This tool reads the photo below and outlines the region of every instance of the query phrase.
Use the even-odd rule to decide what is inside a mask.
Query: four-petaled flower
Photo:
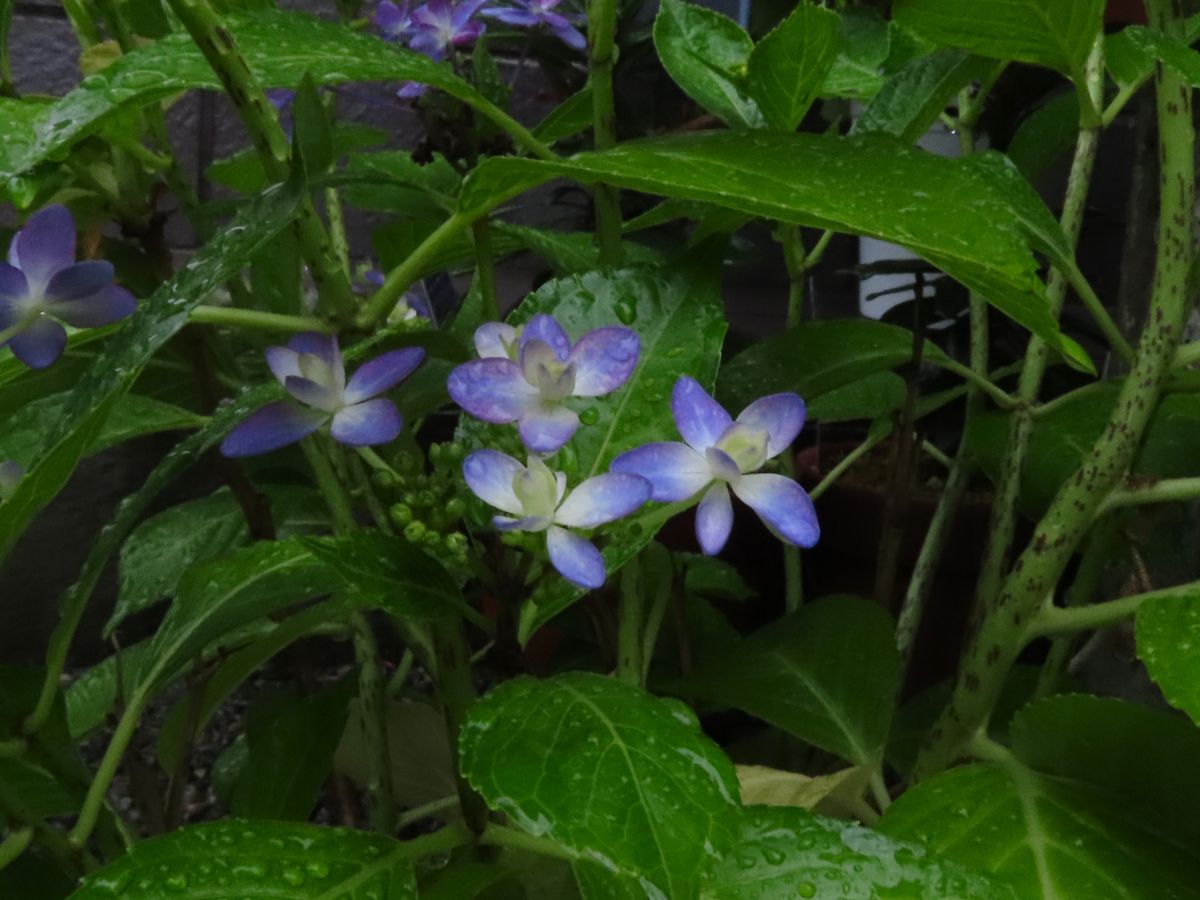
[[[753,402],[734,420],[695,380],[685,376],[676,381],[672,398],[673,419],[686,443],[666,442],[648,444],[619,455],[611,464],[611,471],[641,475],[651,483],[653,500],[671,502],[685,500],[706,489],[696,513],[696,534],[703,552],[711,556],[721,551],[730,535],[733,519],[729,489],[756,512],[762,521],[785,542],[807,548],[816,544],[820,531],[811,498],[795,481],[779,474],[755,473],[768,460],[788,448],[801,429],[805,418],[805,404],[799,396],[789,393],[771,395]]]
[[[0,503],[12,496],[25,473],[24,467],[12,460],[0,461]]]
[[[473,416],[496,425],[517,422],[522,441],[530,451],[546,454],[556,451],[572,437],[580,422],[577,414],[563,404],[567,397],[598,397],[622,387],[637,365],[640,343],[636,332],[621,326],[607,326],[585,333],[574,346],[554,317],[538,313],[519,331],[501,323],[487,323],[476,330],[475,345],[482,358],[460,365],[451,374],[447,386],[452,399]]]
[[[335,337],[313,333],[295,335],[286,347],[271,347],[265,352],[270,369],[296,401],[284,400],[265,406],[239,424],[224,441],[220,449],[226,456],[239,457],[262,454],[295,442],[329,423],[332,438],[344,444],[361,447],[393,441],[402,428],[402,417],[392,401],[378,396],[406,378],[422,361],[425,351],[416,347],[390,351],[362,365],[347,382],[343,360]]]
[[[460,0],[456,4],[450,0],[429,0],[411,13],[411,23],[409,27],[409,48],[437,60],[442,59],[450,48],[473,43],[485,30],[484,24],[472,19],[488,0]]]
[[[490,505],[510,515],[493,517],[493,525],[504,531],[545,532],[549,559],[562,576],[581,587],[593,589],[603,585],[606,575],[603,557],[593,544],[570,532],[566,528],[590,528],[616,520],[633,512],[650,498],[651,486],[646,480],[635,475],[610,473],[586,479],[568,494],[565,474],[551,471],[538,457],[531,456],[526,467],[510,456],[493,450],[480,450],[468,455],[463,464],[463,475],[472,492]]]
[[[530,28],[543,25],[567,45],[578,51],[586,48],[586,38],[575,26],[582,22],[582,17],[575,15],[568,16],[554,10],[560,5],[561,0],[515,0],[517,8],[496,8],[484,10],[481,14],[513,26]]]
[[[67,341],[67,333],[58,320],[79,328],[103,326],[130,315],[137,304],[130,292],[113,284],[114,270],[110,263],[98,259],[75,263],[76,229],[70,211],[60,205],[51,205],[36,213],[16,235],[10,244],[7,263],[0,263],[0,332],[10,335],[0,346],[8,345],[21,361],[32,368],[45,368],[61,357]]]
[[[377,6],[373,19],[373,23],[385,39],[396,41],[401,41],[408,37],[412,22],[408,0],[404,0],[401,6],[389,0],[384,0]]]

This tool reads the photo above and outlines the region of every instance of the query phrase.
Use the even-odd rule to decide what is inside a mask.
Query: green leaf
[[[1125,900],[1136,898],[1195,898],[1200,869],[1194,853],[1181,849],[1144,830],[1120,803],[1076,782],[1037,775],[1018,762],[1006,769],[994,764],[977,764],[951,770],[910,788],[889,808],[878,827],[889,836],[921,843],[940,856],[989,874],[1012,887],[1021,900]]]
[[[587,84],[556,107],[533,129],[534,136],[544,142],[551,144],[579,134],[593,126],[593,103],[591,85]]]
[[[513,243],[538,255],[550,263],[558,275],[583,273],[601,268],[599,264],[599,254],[594,235],[590,232],[562,232],[495,221],[491,226],[495,235],[510,239]],[[661,265],[663,257],[654,250],[641,244],[629,241],[623,243],[623,254],[626,266],[652,266]]]
[[[1200,802],[1200,773],[1195,764],[1200,752],[1200,729],[1168,711],[1148,708],[1112,698],[1077,695],[1059,695],[1034,702],[1016,714],[1011,730],[1013,751],[1025,763],[1043,775],[1066,779],[1092,788],[1112,799],[1126,817],[1169,842],[1193,849],[1200,836],[1200,825],[1194,812]]]
[[[1053,165],[1068,154],[1075,145],[1079,131],[1079,109],[1078,94],[1066,91],[1052,98],[1025,118],[1015,132],[1005,152],[1025,178],[1031,182],[1036,181]]]
[[[1200,595],[1162,597],[1149,600],[1140,606],[1136,615],[1136,631],[1137,653],[1168,702],[1188,715],[1195,722],[1200,722]]]
[[[1073,78],[1080,76],[1091,48],[1101,29],[1105,0],[997,0],[981,4],[973,0],[897,0],[893,7],[893,15],[899,24],[936,43],[965,49],[990,58],[1038,64],[1056,69]]]
[[[307,73],[317,85],[362,81],[417,81],[437,87],[468,103],[485,103],[481,95],[453,73],[448,64],[440,64],[365,32],[357,32],[335,22],[325,22],[298,12],[264,10],[248,16],[227,19],[223,24],[232,33],[255,78],[266,87],[298,87]],[[48,109],[36,123],[34,142],[19,140],[0,143],[0,177],[20,173],[98,130],[104,123],[124,110],[138,108],[191,89],[221,89],[221,83],[189,35],[181,31],[127,54],[100,73],[89,76],[78,87]]]
[[[888,415],[901,408],[906,394],[905,381],[893,372],[878,372],[858,380],[818,395],[807,406],[808,417],[816,422],[831,423],[868,419],[872,421]]]
[[[875,9],[850,7],[841,11],[839,51],[821,89],[822,96],[841,97],[863,100],[870,99],[882,86],[885,79],[882,69],[891,52],[894,26]]]
[[[747,76],[747,88],[771,126],[787,131],[794,131],[817,96],[838,53],[841,24],[835,13],[802,0],[792,13],[758,42],[749,56]]]
[[[1106,426],[1121,385],[1119,379],[1090,385],[1060,399],[1050,411],[1035,420],[1021,485],[1021,507],[1031,516],[1045,509],[1064,481],[1074,474]],[[1194,451],[1200,439],[1200,399],[1194,394],[1166,394],[1158,403],[1132,468],[1133,474],[1150,477],[1190,477],[1200,475],[1200,463]],[[1003,463],[1002,457],[1007,441],[1009,413],[986,412],[970,419],[966,435],[970,452],[987,475],[995,480]]]
[[[541,681],[523,677],[496,687],[470,709],[460,737],[460,766],[465,777],[492,807],[506,814],[529,833],[552,839],[581,860],[600,864],[611,873],[638,880],[669,898],[695,897],[704,867],[721,855],[735,837],[732,822],[738,788],[733,766],[718,748],[702,734],[693,713],[677,701],[658,699],[632,686],[594,674],[572,673]]]
[[[888,79],[855,122],[851,132],[855,134],[878,133],[891,134],[910,144],[922,137],[964,87],[985,77],[996,64],[982,57],[951,49],[942,49],[913,60]]]
[[[624,386],[609,396],[587,401],[581,415],[592,420],[578,431],[557,465],[572,476],[571,484],[606,471],[616,455],[650,441],[677,439],[668,401],[676,379],[687,374],[709,387],[715,378],[726,326],[721,299],[714,274],[686,264],[669,274],[636,269],[586,273],[549,282],[523,301],[508,320],[518,326],[539,313],[552,313],[575,340],[593,328],[623,323],[637,330],[641,343],[639,363]],[[655,504],[624,521],[602,550],[609,573],[615,572],[651,540],[659,527],[671,516],[673,507]],[[519,629],[521,641],[584,594],[582,590],[554,574],[546,589],[522,607]],[[464,421],[459,433],[482,444],[499,431]]]
[[[168,431],[195,429],[205,424],[206,418],[176,406],[136,394],[127,394],[117,401],[91,446],[87,449],[86,454],[95,453],[137,437]],[[64,392],[45,397],[27,404],[4,422],[0,435],[0,459],[16,460],[26,467],[34,465],[41,450],[47,424],[63,414],[72,402],[70,392]]]
[[[244,264],[255,251],[288,224],[300,194],[297,185],[282,185],[265,192],[201,250],[181,272],[140,304],[134,315],[108,343],[104,353],[93,362],[57,418],[45,422],[39,457],[4,506],[4,515],[0,517],[0,560],[5,557],[34,516],[64,485],[78,463],[101,434],[108,415],[149,360],[188,320],[189,313]]]
[[[682,563],[684,571],[684,588],[686,592],[725,600],[742,601],[748,600],[756,596],[757,592],[747,585],[736,567],[717,558],[691,553],[676,555]]]
[[[733,852],[720,864],[700,895],[707,900],[775,900],[779,898],[870,898],[874,900],[933,900],[937,898],[960,900],[1016,900],[1007,888],[949,861],[939,859],[918,845],[893,840],[857,824],[817,816],[799,808],[749,807],[739,813],[740,838]]]
[[[63,693],[70,737],[77,741],[101,726],[120,700],[122,704],[127,702],[133,685],[129,684],[128,675],[142,670],[149,639],[125,647],[80,674]],[[119,687],[125,690],[118,698]]]
[[[585,183],[602,182],[655,194],[715,204],[773,220],[872,236],[905,246],[983,296],[1002,311],[1086,368],[1090,363],[1078,345],[1061,335],[1047,304],[1031,248],[1060,247],[1066,239],[1045,234],[1045,223],[1052,215],[1035,215],[1030,188],[1011,181],[997,163],[947,159],[914,149],[884,136],[842,136],[757,132],[752,135],[729,133],[677,136],[628,143],[604,152],[586,153],[555,163],[510,158],[485,160],[466,180],[459,205],[468,214],[491,208],[552,177],[568,177]]]
[[[294,126],[294,145],[304,166],[305,171],[310,175],[317,175],[328,170],[334,161],[334,153],[332,129],[328,114],[312,77],[306,73],[297,89],[292,107]]]
[[[332,766],[334,754],[345,726],[350,692],[343,686],[308,696],[286,695],[259,702],[248,714],[246,729],[247,758],[232,787],[230,808],[233,815],[254,818],[307,821]]]
[[[854,763],[867,766],[881,761],[890,726],[899,679],[899,661],[894,642],[894,622],[878,604],[854,596],[839,596],[815,602],[763,628],[727,650],[723,657],[709,662],[682,685],[687,694],[744,711]]]
[[[710,9],[678,0],[663,0],[654,23],[653,34],[654,44],[664,68],[684,93],[732,127],[761,127],[764,123],[762,112],[744,89],[745,74],[753,46],[751,38],[735,21]]]
[[[166,896],[188,900],[241,896],[278,900],[415,900],[418,891],[412,863],[404,845],[389,838],[360,831],[303,824],[236,819],[193,826],[136,844],[124,857],[85,878],[83,886],[70,900],[159,900]]]
[[[1129,89],[1147,79],[1152,73],[1156,62],[1160,61],[1184,77],[1194,86],[1200,85],[1200,56],[1188,44],[1200,37],[1200,16],[1192,16],[1185,24],[1185,41],[1164,34],[1158,30],[1140,26],[1128,26],[1105,38],[1105,60],[1110,73],[1121,88]]]
[[[117,602],[104,631],[107,636],[127,617],[173,595],[181,576],[190,566],[223,557],[250,540],[242,508],[226,487],[210,495],[174,506],[146,520],[130,535],[120,554],[120,577]],[[311,489],[283,486],[266,488],[278,537],[284,538],[324,529],[329,525],[328,510],[319,494]]]

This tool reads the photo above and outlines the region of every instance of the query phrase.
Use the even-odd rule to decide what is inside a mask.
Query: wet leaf
[[[1200,723],[1200,591],[1191,596],[1176,596],[1151,599],[1139,608],[1136,617],[1137,654],[1168,702],[1185,713],[1195,722]]]
[[[802,1],[779,25],[760,40],[751,53],[748,61],[747,88],[771,126],[786,131],[795,131],[818,94],[839,51],[841,23],[835,12]]]

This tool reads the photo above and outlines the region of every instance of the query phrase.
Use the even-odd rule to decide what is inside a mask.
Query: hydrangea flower
[[[96,327],[109,324],[130,315],[137,304],[130,292],[113,284],[114,270],[110,263],[98,259],[75,263],[76,231],[72,214],[62,205],[51,205],[34,214],[13,239],[9,247],[7,263],[0,263],[0,331],[10,335],[0,346],[8,345],[21,361],[32,368],[45,368],[61,357],[67,341],[67,333],[59,320],[77,328]]]
[[[429,0],[412,12],[409,30],[409,48],[437,60],[442,59],[450,48],[472,44],[485,30],[484,24],[473,19],[488,0],[460,0],[456,4],[449,0]]]
[[[399,299],[388,316],[387,321],[391,326],[404,321],[411,321],[418,318],[422,318],[432,322],[433,317],[430,306],[426,298],[422,296],[415,289],[407,292]],[[363,286],[366,291],[374,291],[383,285],[385,278],[383,273],[375,269],[368,269],[362,276]]]
[[[0,461],[0,503],[12,496],[25,473],[24,467],[12,460]]]
[[[641,345],[635,332],[620,325],[593,329],[573,344],[553,316],[538,313],[520,331],[502,323],[485,323],[475,332],[475,345],[482,358],[458,366],[450,375],[448,389],[452,399],[473,416],[496,425],[516,422],[523,442],[530,451],[547,454],[556,451],[571,438],[580,423],[578,415],[563,403],[569,397],[597,397],[621,388],[636,366]]]
[[[820,532],[812,501],[802,487],[791,479],[778,474],[757,473],[764,463],[789,447],[803,426],[806,406],[799,396],[789,393],[771,395],[753,402],[734,420],[694,379],[684,376],[675,383],[672,399],[672,412],[679,431],[686,443],[666,442],[648,444],[622,454],[613,461],[611,471],[641,475],[652,484],[652,500],[668,502],[683,501],[705,491],[696,513],[696,535],[705,555],[720,553],[730,534],[733,518],[730,490],[757,513],[761,520],[783,541],[806,548],[816,544]]]
[[[294,398],[266,405],[238,425],[223,442],[220,449],[225,456],[240,457],[262,454],[292,444],[328,424],[333,439],[352,446],[378,445],[393,440],[402,428],[402,417],[392,400],[377,396],[394,387],[415,370],[425,356],[422,348],[407,348],[388,352],[360,366],[348,382],[336,337],[314,333],[301,333],[292,338],[287,347],[269,347],[265,355],[272,372]]]
[[[568,494],[565,473],[552,471],[536,456],[529,457],[527,466],[522,466],[516,459],[494,450],[480,450],[468,455],[463,464],[463,475],[472,492],[490,505],[510,515],[493,517],[493,525],[503,531],[545,532],[548,555],[555,569],[567,579],[580,587],[594,589],[603,585],[606,573],[602,556],[593,544],[566,529],[571,528],[590,528],[616,520],[633,512],[649,499],[652,486],[644,479],[635,475],[610,473],[586,479]]]
[[[587,44],[585,36],[575,26],[583,21],[583,17],[575,15],[568,16],[554,11],[560,4],[562,0],[515,0],[517,7],[483,10],[481,14],[513,26],[530,28],[544,26],[567,45],[577,50],[584,50]]]
[[[403,5],[398,5],[390,0],[383,0],[377,7],[372,22],[386,40],[401,41],[408,37],[412,22],[408,0],[404,0]]]

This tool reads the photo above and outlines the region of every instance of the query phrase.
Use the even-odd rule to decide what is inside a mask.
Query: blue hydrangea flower
[[[597,328],[582,336],[574,345],[553,316],[538,313],[520,331],[502,323],[487,323],[476,330],[475,345],[482,358],[458,366],[451,374],[447,385],[451,398],[474,417],[496,424],[517,423],[522,441],[529,450],[547,455],[563,447],[579,426],[579,417],[563,402],[569,397],[598,397],[622,387],[637,365],[640,343],[637,333],[620,325]]]
[[[268,366],[294,399],[269,404],[248,417],[230,433],[220,447],[224,456],[241,457],[263,454],[295,442],[328,424],[333,439],[353,447],[384,444],[396,438],[402,427],[402,417],[392,400],[377,396],[396,386],[417,368],[424,356],[422,348],[407,348],[388,352],[360,366],[348,382],[336,337],[314,333],[295,335],[286,347],[269,347],[266,352]]]
[[[540,458],[530,456],[526,467],[510,456],[493,450],[481,450],[468,455],[463,464],[463,474],[468,485],[476,496],[508,515],[493,517],[493,525],[503,531],[545,532],[550,561],[562,576],[582,588],[593,589],[603,585],[606,573],[602,556],[593,544],[567,530],[571,528],[592,528],[629,515],[649,499],[652,487],[646,480],[635,475],[609,473],[587,479],[567,494],[565,473],[551,471]]]
[[[472,44],[485,30],[484,24],[473,19],[488,0],[460,0],[456,3],[451,0],[429,0],[412,12],[409,33],[409,48],[437,60],[442,59],[451,48]]]
[[[377,6],[372,22],[386,40],[399,41],[406,40],[409,35],[412,23],[408,0],[404,0],[403,5],[398,5],[390,0],[384,0]]]
[[[34,214],[11,241],[6,263],[0,263],[0,331],[16,330],[5,343],[21,361],[32,368],[45,368],[61,357],[68,336],[60,321],[77,328],[96,327],[109,324],[130,315],[137,305],[129,291],[115,285],[113,265],[105,261],[93,260],[75,263],[76,231],[72,214],[62,205],[51,205]]]
[[[686,443],[666,442],[648,444],[620,455],[612,462],[611,471],[641,475],[651,483],[653,500],[668,502],[683,501],[705,491],[696,513],[696,534],[704,554],[718,554],[728,540],[733,520],[730,490],[757,513],[761,520],[783,541],[806,548],[816,544],[820,532],[812,500],[799,484],[779,474],[755,473],[768,460],[788,448],[803,426],[806,406],[799,396],[789,393],[771,395],[753,402],[734,420],[695,380],[685,376],[676,381],[672,398],[672,412],[679,431]]]
[[[433,317],[431,309],[427,300],[414,289],[407,292],[399,299],[387,318],[388,325],[393,325],[419,318],[428,320],[432,322]],[[382,286],[385,280],[385,276],[381,271],[374,269],[368,269],[362,275],[362,293],[371,292]]]
[[[13,460],[0,461],[0,502],[7,500],[15,491],[18,484],[25,475],[25,468]]]
[[[576,15],[565,15],[555,10],[563,0],[515,0],[517,6],[513,8],[496,8],[484,10],[481,14],[513,26],[531,28],[543,26],[570,47],[577,50],[584,50],[586,46],[586,38],[575,26],[583,22],[583,17]]]

